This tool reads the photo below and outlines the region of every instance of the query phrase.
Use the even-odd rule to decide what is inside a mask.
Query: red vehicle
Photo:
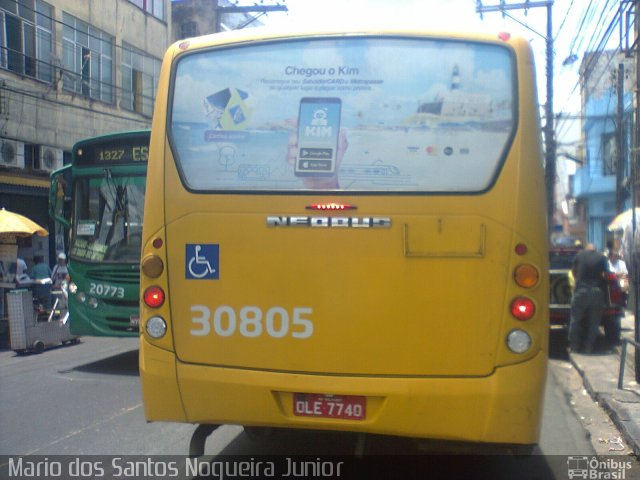
[[[570,312],[572,293],[572,288],[570,280],[570,274],[574,258],[580,250],[579,248],[551,248],[549,252],[550,260],[550,323],[552,328],[568,328],[570,321]],[[626,305],[626,294],[622,289],[619,281],[614,273],[608,273],[606,304],[602,317],[601,323],[604,329],[606,341],[617,345],[620,340],[620,321]]]

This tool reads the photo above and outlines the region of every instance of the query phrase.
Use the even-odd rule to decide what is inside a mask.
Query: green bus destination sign
[[[86,144],[80,147],[75,152],[76,164],[86,166],[92,165],[146,163],[148,162],[148,152],[149,148],[148,144],[140,143],[139,140],[130,142],[120,140],[112,143],[103,141],[96,145]]]

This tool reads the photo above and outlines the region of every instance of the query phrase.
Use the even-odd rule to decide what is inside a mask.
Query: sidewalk
[[[640,386],[635,380],[634,358],[635,352],[633,345],[628,345],[625,366],[623,389],[618,389],[618,379],[620,364],[621,347],[608,351],[596,348],[596,352],[591,355],[585,355],[574,353],[569,354],[570,361],[582,377],[584,385],[594,401],[598,402],[606,411],[622,435],[624,440],[635,455],[640,456]],[[622,321],[622,334],[623,338],[633,339],[634,325],[634,316],[629,311]]]

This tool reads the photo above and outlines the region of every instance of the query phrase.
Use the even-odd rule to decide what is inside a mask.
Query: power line
[[[610,0],[605,0],[604,7],[599,3],[596,8],[592,11],[588,21],[590,25],[595,25],[594,31],[588,35],[583,35],[577,47],[580,50],[589,51],[593,47],[589,46],[598,39],[605,24],[604,19],[604,13],[607,8],[608,7],[610,12],[612,7],[608,6]],[[599,8],[600,16],[597,22],[594,17],[596,13],[598,7]],[[586,46],[584,46],[584,41],[588,42]],[[615,3],[612,5],[615,6]]]
[[[554,41],[556,40],[563,28],[569,16],[569,14],[574,4],[574,0],[571,0],[570,4],[561,23],[555,36],[554,37]]]
[[[132,106],[128,111],[150,115],[153,108],[158,71],[161,60],[132,45],[115,44],[116,36],[96,28],[88,23],[69,14],[75,20],[73,25],[36,10],[21,2],[18,9],[18,2],[14,1],[15,13],[10,10],[0,9],[0,13],[17,19],[24,24],[40,26],[45,18],[51,23],[50,32],[53,38],[45,44],[50,47],[44,54],[52,59],[44,62],[39,46],[33,57],[27,56],[23,50],[12,50],[4,46],[0,48],[4,51],[2,57],[6,63],[0,68],[43,82],[49,86],[45,93],[39,93],[43,97],[47,95],[62,82],[64,90],[73,95],[78,95],[92,101],[96,101],[109,105],[116,105],[119,100],[125,100]],[[151,66],[151,72],[139,72],[146,80],[142,84],[140,89],[134,89],[132,85],[118,84],[117,75],[122,75],[124,64],[124,52],[140,55],[145,63],[149,61],[154,62]],[[83,66],[67,65],[59,59],[64,57],[68,46],[73,47],[73,59],[77,56],[78,47],[84,48],[97,57],[94,68],[98,69],[87,74]],[[71,28],[75,32],[80,32],[74,25],[76,21],[88,26],[86,34],[86,45],[77,42],[73,39],[55,35],[56,26],[62,25],[64,29]],[[108,35],[109,59],[107,64],[102,62],[103,55],[89,46],[94,39],[104,43],[104,35]],[[108,81],[104,81],[102,74],[105,64],[108,72]],[[140,98],[143,111],[138,111],[134,102]],[[32,19],[23,16],[25,11],[33,15]],[[95,77],[94,72],[99,72],[100,79]],[[60,105],[74,106],[60,101]],[[141,123],[149,121],[134,120]],[[116,61],[119,55],[120,63]]]
[[[12,51],[5,47],[0,47],[1,56],[8,59],[8,54],[19,55],[20,59],[12,67],[8,64],[0,69],[12,72],[22,76],[29,77],[36,81],[42,82],[50,88],[42,95],[47,95],[62,82],[64,90],[74,95],[79,95],[93,101],[98,101],[107,105],[116,105],[118,98],[130,97],[132,102],[134,97],[140,97],[143,102],[153,102],[155,98],[155,79],[153,75],[141,72],[143,76],[148,77],[148,85],[140,91],[135,91],[129,86],[116,84],[117,75],[111,70],[111,81],[104,81],[100,79],[83,77],[83,74],[70,69],[60,63],[47,62],[29,57],[21,52]],[[102,92],[109,96],[110,100],[101,99]],[[85,85],[89,93],[83,93],[81,85]],[[49,70],[48,74],[43,77],[42,70]],[[33,64],[27,69],[27,62],[32,60]],[[122,66],[117,71],[122,74]],[[72,82],[70,87],[66,82]],[[81,87],[75,87],[78,83]],[[136,111],[132,107],[131,111]]]
[[[602,40],[606,36],[610,29],[615,28],[615,24],[617,23],[617,17],[620,15],[618,10],[604,32],[600,38],[600,35],[603,30],[606,23],[606,18],[609,18],[611,12],[616,6],[615,0],[613,0],[614,2],[609,8],[605,16],[605,11],[607,8],[609,2],[607,0],[607,4],[605,6],[602,10],[600,16],[597,21],[595,25],[599,26],[599,30],[592,35],[591,34],[590,40],[585,50],[586,52],[592,51],[597,42],[600,40],[600,43],[597,44],[596,51],[597,51]],[[610,36],[611,32],[607,35]]]
[[[583,66],[582,71],[588,74],[595,65],[599,57],[605,49],[608,42],[615,30],[616,23],[620,17],[620,11],[618,10],[607,27],[604,33],[599,38],[599,32],[602,32],[603,26],[598,31],[597,35],[595,31],[591,36],[591,40],[588,45],[597,44],[596,50],[592,52],[586,51],[591,54],[591,55],[583,61]],[[570,94],[561,111],[565,110],[567,105],[569,104],[581,82],[579,77],[572,89]],[[607,64],[603,69],[601,75],[604,73],[617,53],[619,52],[619,48],[617,48]],[[609,4],[609,0],[607,0],[601,13],[600,18],[604,18],[604,12]],[[610,7],[606,17],[611,15],[612,6]],[[595,83],[599,83],[600,79],[599,77]]]
[[[574,53],[577,41],[580,39],[581,43],[586,33],[586,29],[588,25],[587,19],[592,18],[596,11],[595,7],[594,0],[590,0],[588,4],[582,4],[584,8],[581,10],[579,24],[577,30],[572,30],[573,37],[569,46],[567,59],[569,63],[563,62],[562,67],[572,66],[577,57]],[[562,115],[557,115],[558,121],[556,125],[556,137],[561,139],[569,125]],[[571,103],[579,83],[578,81],[571,91],[564,106],[559,110],[563,113],[567,105]],[[566,12],[563,21],[563,25],[568,18],[570,11],[574,5],[574,1],[572,0],[570,5]],[[563,32],[562,25],[555,38],[558,39]]]
[[[604,52],[608,41],[615,30],[620,12],[618,11],[607,28],[604,34],[600,40],[594,52],[589,52],[591,57],[587,58],[587,63],[584,69],[585,75],[588,75],[598,62],[600,57]],[[605,68],[596,82],[597,84],[608,66],[617,53],[621,51],[618,45]]]
[[[50,16],[31,8],[29,8],[25,3],[20,3],[20,8],[33,13],[35,18],[40,17],[49,20],[55,25],[60,25],[64,27],[72,28],[74,31],[78,31],[75,27],[61,20],[56,19],[55,16]],[[75,16],[60,9],[62,12],[90,27],[94,30],[109,35],[113,41],[119,36],[117,34],[104,31]],[[35,26],[36,22],[32,21],[20,16],[20,15],[4,9],[0,7],[0,11],[10,15]],[[81,32],[82,34],[87,36],[88,39],[103,41],[102,38],[93,34],[89,30],[85,33]],[[115,49],[122,49],[127,48],[122,45],[119,45],[114,42],[110,42],[108,43]],[[17,6],[17,0],[9,0],[16,4]],[[145,52],[144,53],[153,58],[157,58]],[[52,27],[51,32],[55,37],[54,30]],[[133,6],[136,4],[131,2]],[[88,45],[85,46],[89,49]]]
[[[569,51],[572,52],[576,51],[576,43],[581,34],[582,34],[583,30],[587,24],[587,17],[593,5],[594,0],[590,0],[586,8],[583,12],[577,32],[574,37],[569,47]]]
[[[507,4],[502,0],[499,5],[484,6],[482,0],[477,0],[476,12],[482,17],[483,12],[500,12],[504,14],[508,10],[525,10],[525,13],[530,8],[545,7],[547,15],[545,43],[546,71],[546,86],[545,119],[544,133],[545,147],[545,182],[547,198],[547,212],[550,231],[554,224],[555,204],[556,162],[556,154],[553,107],[553,28],[552,24],[553,12],[553,0],[533,2],[529,0],[523,3]]]
[[[621,50],[617,48],[611,51],[611,55],[606,65],[603,66],[600,73],[600,75],[592,84],[598,85],[603,76],[608,70],[612,63],[617,57]],[[560,112],[564,112],[567,106],[570,102],[576,90],[581,84],[581,79],[578,79],[573,88],[566,102]],[[585,91],[587,87],[587,78],[583,73],[582,81],[585,86]],[[604,52],[599,52],[598,59],[602,54]],[[585,67],[584,72],[589,72]],[[588,91],[584,93],[588,96]],[[591,66],[594,67],[598,64]],[[562,124],[562,120],[560,123]],[[560,134],[557,135],[560,136]]]
[[[0,86],[0,90],[18,94],[28,98],[32,98],[41,101],[70,108],[88,112],[122,120],[132,121],[133,122],[143,124],[148,126],[151,122],[151,119],[140,119],[103,111],[97,110],[87,107],[81,105],[77,105],[49,98],[43,96],[38,92],[24,90],[14,87],[5,85]]]

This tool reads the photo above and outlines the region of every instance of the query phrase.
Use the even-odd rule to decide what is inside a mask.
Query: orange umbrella
[[[0,211],[0,235],[4,237],[9,236],[27,237],[36,234],[43,237],[48,235],[47,230],[26,217],[2,208]]]

